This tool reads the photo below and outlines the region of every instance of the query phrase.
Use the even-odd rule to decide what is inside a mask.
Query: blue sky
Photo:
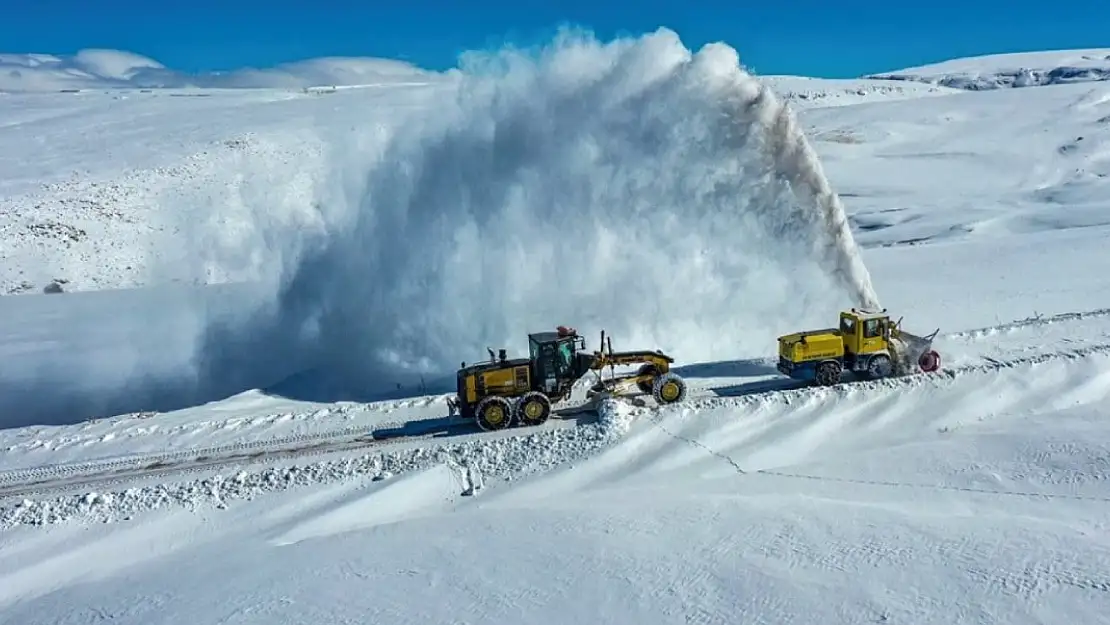
[[[550,36],[558,25],[568,23],[588,27],[601,38],[640,33],[665,26],[676,31],[691,49],[712,41],[723,41],[738,49],[742,61],[759,73],[846,77],[976,54],[1058,48],[1110,47],[1110,1],[1072,0],[1065,5],[1027,0],[935,0],[931,2],[792,0],[766,3],[668,0],[465,0],[270,0],[193,0],[189,2],[147,2],[115,0],[31,0],[6,9],[0,27],[0,51],[65,54],[89,47],[124,49],[149,56],[177,70],[194,71],[256,67],[316,56],[374,56],[404,59],[434,70],[453,67],[461,50],[495,47],[505,41],[530,45]],[[1067,6],[1067,10],[1054,11],[1051,6]]]

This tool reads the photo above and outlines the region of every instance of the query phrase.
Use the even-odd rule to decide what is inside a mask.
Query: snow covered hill
[[[1110,48],[999,54],[965,58],[870,75],[866,78],[885,80],[911,81],[964,90],[984,90],[1084,83],[1110,80]]]
[[[0,414],[0,621],[32,625],[90,619],[137,625],[180,623],[669,623],[1097,623],[1110,608],[1110,543],[1105,539],[1110,487],[1110,272],[1104,271],[1110,222],[1110,82],[976,92],[919,82],[768,77],[764,82],[795,107],[824,174],[842,197],[863,265],[883,305],[910,330],[937,335],[944,368],[935,374],[807,389],[781,377],[774,368],[776,333],[832,324],[852,285],[829,266],[857,246],[827,244],[822,199],[785,191],[778,178],[793,173],[753,102],[758,93],[722,47],[693,54],[663,32],[611,46],[574,40],[539,62],[515,57],[507,74],[348,89],[113,89],[74,93],[10,93],[0,99],[0,235]],[[485,345],[524,354],[525,332],[576,324],[595,348],[597,328],[609,329],[615,348],[659,347],[675,355],[690,397],[666,408],[639,394],[560,415],[539,427],[483,433],[446,415],[452,367],[484,356]],[[92,55],[82,73],[128,82],[146,62]],[[343,390],[318,383],[330,375],[348,383]]]
[[[445,78],[441,74],[425,70],[399,60],[366,58],[318,58],[261,69],[247,68],[226,72],[188,74],[173,70],[153,59],[126,51],[97,49],[84,49],[73,55],[27,54],[0,54],[0,92],[51,92],[92,89],[271,88],[293,88],[410,83],[424,83]]]

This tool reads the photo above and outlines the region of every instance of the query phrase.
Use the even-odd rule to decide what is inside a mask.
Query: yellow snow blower
[[[939,332],[939,328],[930,335],[918,336],[901,329],[901,319],[892,323],[885,309],[878,311],[866,311],[853,308],[840,313],[840,327],[793,333],[778,337],[778,371],[792,378],[825,386],[839,383],[845,370],[872,379],[905,375],[914,371],[933,372],[940,367],[940,357],[931,344]]]

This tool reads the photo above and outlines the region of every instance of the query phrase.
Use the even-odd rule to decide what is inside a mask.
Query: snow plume
[[[758,92],[751,100],[750,107],[768,132],[768,151],[773,157],[777,170],[788,179],[795,193],[803,197],[806,205],[812,204],[819,210],[825,230],[825,259],[828,266],[833,267],[838,280],[852,295],[859,305],[868,308],[879,308],[879,301],[871,282],[870,276],[855,241],[841,200],[833,190],[817,155],[809,143],[790,108],[765,85],[760,85]]]
[[[775,332],[822,321],[844,304],[869,303],[874,298],[839,204],[790,114],[740,66],[735,50],[717,43],[692,54],[670,30],[602,44],[588,35],[566,32],[538,53],[510,50],[465,56],[458,82],[436,95],[426,117],[397,124],[383,149],[354,158],[360,175],[320,186],[345,192],[326,201],[329,224],[304,253],[277,255],[290,259],[273,302],[249,323],[213,326],[201,353],[202,375],[224,378],[243,368],[223,358],[230,344],[272,360],[273,347],[258,348],[275,336],[299,341],[296,362],[315,373],[299,380],[310,387],[325,381],[367,391],[376,384],[394,385],[403,374],[449,374],[461,362],[485,358],[487,346],[524,354],[527,333],[571,324],[591,338],[604,327],[617,348],[662,348],[684,361],[769,352]],[[290,231],[287,238],[301,247],[306,235]]]

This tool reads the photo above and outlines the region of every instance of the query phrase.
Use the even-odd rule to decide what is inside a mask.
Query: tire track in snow
[[[479,439],[454,439],[408,449],[373,450],[355,455],[320,459],[307,464],[271,465],[253,470],[244,469],[229,477],[222,474],[150,485],[137,485],[127,479],[97,482],[98,486],[109,487],[118,482],[129,487],[112,490],[105,488],[72,492],[8,503],[0,501],[0,530],[18,526],[39,526],[61,523],[75,519],[94,522],[111,522],[133,518],[136,514],[166,507],[193,508],[210,505],[223,509],[231,502],[310,485],[318,486],[362,478],[382,479],[446,464],[454,471],[459,468],[467,469],[468,477],[459,484],[473,484],[472,477],[476,475],[483,484],[487,477],[509,479],[544,471],[567,462],[586,457],[622,436],[636,410],[610,399],[600,405],[598,421],[587,425],[533,431],[525,436],[488,437]],[[53,490],[65,490],[64,485]]]
[[[348,420],[352,414],[378,413],[383,415],[402,408],[423,407],[443,401],[440,395],[429,395],[423,397],[371,402],[360,404],[338,403],[301,411],[276,411],[260,410],[252,414],[180,424],[162,422],[163,419],[150,420],[166,413],[152,412],[135,412],[91,419],[81,424],[79,433],[69,433],[70,426],[62,426],[63,432],[52,437],[12,442],[8,447],[9,451],[30,453],[59,451],[76,447],[87,448],[92,445],[117,444],[121,441],[142,440],[150,438],[185,437],[242,428],[253,431],[289,422],[309,423],[327,420]],[[89,430],[105,423],[110,423],[111,431],[88,434]],[[330,425],[326,431],[341,432]]]
[[[326,444],[337,439],[352,439],[367,434],[368,426],[362,425],[331,431],[309,434],[303,434],[251,442],[235,443],[203,448],[188,448],[173,452],[128,455],[111,459],[48,465],[0,472],[0,494],[4,485],[16,483],[25,484],[41,480],[126,470],[142,466],[154,466],[164,464],[173,464],[184,461],[200,461],[216,457],[229,457],[241,453],[262,452],[280,452],[285,446],[306,446],[316,443]],[[382,423],[380,427],[403,427],[403,422]]]
[[[1073,321],[1080,321],[1095,318],[1110,317],[1110,308],[1101,308],[1087,311],[1062,313],[1053,315],[1036,315],[1021,319],[990,326],[940,334],[940,337],[955,339],[965,339],[976,340],[991,337],[999,332],[1003,332],[1044,326]]]
[[[471,424],[460,420],[445,427],[430,428],[426,433],[377,440],[369,430],[379,428],[401,428],[409,423],[383,423],[373,427],[365,426],[339,431],[238,444],[231,444],[205,449],[189,449],[159,454],[139,455],[105,461],[54,465],[14,470],[0,474],[0,500],[17,497],[37,496],[85,486],[100,488],[142,480],[165,478],[177,478],[190,474],[234,466],[243,467],[278,461],[322,456],[344,452],[364,452],[381,448],[396,449],[406,444],[436,440],[446,428]],[[534,434],[582,427],[562,423],[563,419],[555,418],[550,426],[506,433],[498,432],[484,436],[487,441],[502,438],[524,438]],[[473,431],[450,437],[458,440],[462,436],[482,437],[482,432],[475,427]]]

